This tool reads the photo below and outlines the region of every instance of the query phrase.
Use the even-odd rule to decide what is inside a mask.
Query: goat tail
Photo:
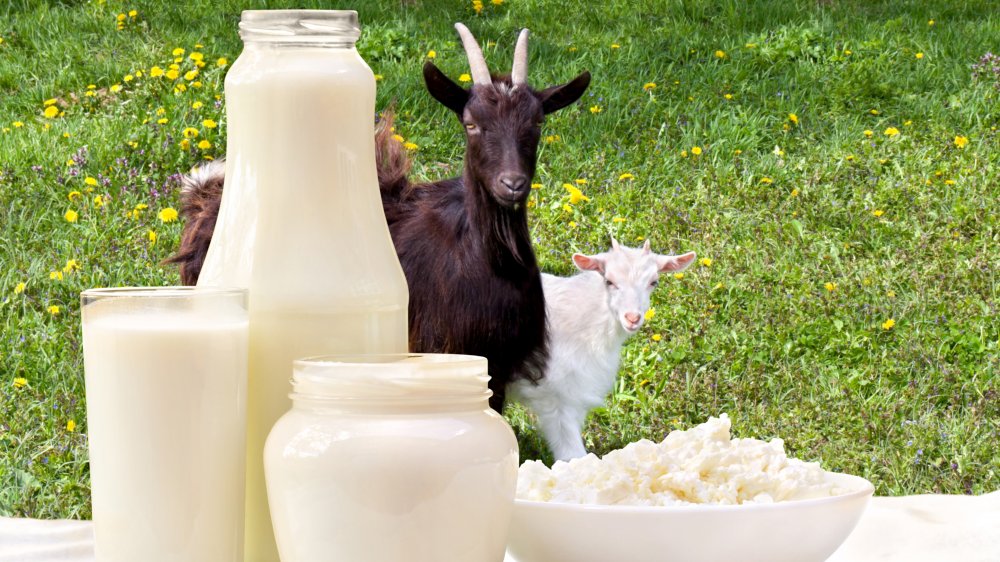
[[[400,200],[409,184],[407,177],[411,167],[411,163],[401,142],[395,134],[393,125],[395,117],[394,107],[390,106],[381,113],[375,131],[376,165],[380,189],[384,202]]]
[[[195,285],[202,269],[218,216],[224,183],[225,164],[222,159],[202,163],[182,178],[181,203],[181,213],[185,220],[178,252],[163,262],[179,265],[181,280],[184,285]]]

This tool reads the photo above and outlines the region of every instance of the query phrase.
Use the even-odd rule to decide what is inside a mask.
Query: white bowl
[[[827,472],[832,481],[851,492],[838,496],[764,504],[668,506],[611,506],[564,504],[516,500],[508,542],[509,553],[519,562],[649,562],[678,561],[805,562],[826,560],[853,530],[874,492],[872,484],[861,477]]]

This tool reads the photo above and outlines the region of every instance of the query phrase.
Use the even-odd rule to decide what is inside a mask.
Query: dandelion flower
[[[762,177],[758,182],[766,185],[770,185],[773,184],[773,179],[769,177]]]
[[[157,123],[161,125],[167,124],[169,121],[169,119],[164,117],[157,120]]]
[[[155,244],[157,240],[157,234],[155,231],[149,230],[147,233],[147,238],[151,244],[151,245],[155,245]]]
[[[652,82],[648,82],[643,85],[643,90],[646,91],[650,91],[656,88],[657,87],[656,83]]]
[[[681,152],[681,156],[682,158],[686,158],[688,157],[688,153],[686,150],[682,150]]]
[[[928,25],[930,26],[934,26],[936,22],[934,22],[936,21],[932,19],[928,21]]]
[[[960,149],[964,148],[968,145],[969,141],[968,137],[962,136],[955,136],[953,141],[955,146]]]
[[[26,283],[24,282],[20,282],[15,286],[14,290],[14,294],[21,294],[25,291],[26,287]]]
[[[879,111],[876,109],[872,109],[868,112],[872,115],[879,115]]]
[[[603,108],[599,105],[594,105],[589,108],[590,112],[593,114],[597,114],[603,111]]]
[[[403,147],[408,150],[415,150],[419,148],[419,146],[415,143],[408,141],[407,141],[403,143]]]
[[[686,275],[682,272],[678,272],[673,274],[674,278],[678,280],[682,280],[684,277]]]
[[[702,150],[700,146],[695,146],[691,148],[691,153],[696,156],[698,156],[702,154]]]
[[[833,292],[837,287],[835,283],[829,282],[828,282],[824,284],[824,288],[829,292]]]
[[[586,185],[588,182],[588,180],[584,178],[579,178],[574,180],[574,182],[578,185]]]
[[[888,127],[884,132],[885,135],[891,137],[897,136],[900,132],[897,128],[893,127]]]
[[[98,195],[94,197],[93,203],[95,207],[101,207],[110,199],[99,195]]]
[[[874,217],[879,217],[883,216],[884,212],[883,210],[879,209],[875,209],[872,213]]]
[[[700,264],[705,267],[710,267],[713,263],[711,259],[707,258],[703,258],[700,260]]]
[[[184,48],[179,47],[174,49],[173,48],[172,55],[175,57],[183,56],[185,52]]]
[[[14,128],[20,128],[24,126],[24,123],[20,121],[14,121],[12,124]]]
[[[178,217],[178,213],[173,207],[168,207],[163,209],[158,213],[158,217],[162,222],[167,223],[171,222],[176,221]]]
[[[434,50],[430,50],[426,55],[426,58],[431,59],[437,58],[436,57],[436,53]]]
[[[82,194],[78,191],[71,191],[67,196],[70,201],[72,201],[81,197],[82,197]]]
[[[656,313],[656,312],[655,308],[650,308],[645,312],[644,317],[646,321],[649,321],[653,319]]]
[[[44,108],[43,113],[45,117],[51,119],[57,117],[59,114],[59,108],[54,105],[50,105]]]
[[[630,173],[624,173],[619,176],[619,181],[629,180],[634,179],[634,175]]]
[[[915,58],[919,60],[924,58],[924,54],[922,52],[918,52],[915,54]]]
[[[198,148],[202,150],[206,150],[212,147],[212,146],[211,142],[206,139],[202,139],[197,145]]]
[[[463,83],[466,83],[471,81],[471,77],[468,73],[464,73],[459,76],[459,81]]]
[[[799,191],[797,188],[793,188],[793,189],[790,194],[791,198],[792,196],[793,198],[798,196],[800,192]]]
[[[568,213],[572,213],[572,207],[571,207],[567,204],[563,204],[562,209],[563,211]]]
[[[716,58],[723,59],[727,56],[725,52],[721,50],[716,50],[714,54]]]
[[[626,218],[617,216],[612,219],[612,222],[617,223],[622,223],[626,221]]]
[[[798,116],[794,113],[789,113],[788,118],[788,120],[792,122],[794,124],[798,125],[799,121]]]
[[[885,321],[881,326],[884,331],[886,331],[890,330],[894,327],[896,323],[895,320],[890,318]]]
[[[20,377],[18,377],[13,380],[13,386],[16,388],[23,388],[28,385],[27,384],[28,382],[26,378]]]
[[[580,189],[573,185],[568,183],[564,183],[563,186],[570,194],[570,198],[569,202],[571,205],[575,205],[581,202],[586,201],[590,201],[590,198],[584,195]]]
[[[653,334],[651,338],[653,341],[657,342],[661,341],[662,337],[661,334],[656,333],[658,334]]]
[[[188,139],[197,137],[200,134],[199,130],[191,127],[187,127],[182,132],[183,136]]]
[[[179,143],[179,147],[183,150],[189,150],[191,147],[191,143],[189,139],[185,138],[186,139],[182,139]]]
[[[65,273],[71,273],[75,271],[80,271],[81,267],[79,263],[76,259],[69,259],[66,263],[62,270]]]
[[[66,430],[69,432],[74,432],[76,427],[76,424],[74,420],[69,420],[66,425]]]
[[[73,223],[77,222],[78,218],[78,213],[71,209],[66,211],[64,215],[64,219],[68,222]]]
[[[213,120],[211,119],[207,119],[202,122],[203,126],[209,129],[212,129],[217,127],[217,123]]]
[[[191,81],[193,80],[198,76],[199,72],[197,69],[192,69],[184,74],[184,79],[190,82]]]
[[[780,157],[785,155],[785,152],[780,146],[776,145],[775,146],[772,152],[774,155]]]
[[[733,99],[733,95],[731,93],[727,93],[722,97],[727,100],[731,100]]]
[[[55,305],[50,305],[47,309],[47,310],[50,314],[54,316],[59,314],[61,310],[59,306]]]
[[[64,278],[63,272],[56,270],[50,272],[49,276],[50,280],[58,281],[62,281]]]
[[[577,223],[574,221],[570,221],[567,225],[571,228],[575,228],[577,227]]]
[[[159,77],[164,75],[164,73],[163,69],[158,66],[155,66],[151,67],[149,72],[150,76],[154,78]]]
[[[217,59],[216,64],[217,67],[224,67],[228,65],[228,59],[224,57],[221,57]]]
[[[531,184],[530,185],[530,189],[537,190],[537,189],[541,189],[543,186],[543,184],[539,183],[533,183]]]
[[[171,69],[165,72],[164,75],[167,79],[172,80],[176,80],[179,76],[179,71],[176,69],[171,68]]]

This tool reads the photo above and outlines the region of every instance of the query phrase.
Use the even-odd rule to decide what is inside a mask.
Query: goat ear
[[[545,114],[552,113],[573,103],[581,97],[589,85],[591,76],[589,72],[585,71],[573,80],[563,85],[549,87],[539,92],[539,97],[542,102],[543,110]]]
[[[649,239],[647,238],[644,243],[643,248],[643,254],[649,254],[651,251],[651,244]]]
[[[656,257],[659,273],[683,271],[692,264],[696,257],[695,252],[690,252],[677,256],[669,256],[657,255]]]
[[[432,63],[428,61],[424,64],[423,71],[424,79],[429,93],[438,101],[453,111],[461,116],[469,96],[468,92],[449,78],[439,69]]]
[[[581,270],[586,271],[596,271],[603,274],[605,263],[603,258],[598,255],[596,256],[588,256],[577,253],[572,256],[575,265]]]

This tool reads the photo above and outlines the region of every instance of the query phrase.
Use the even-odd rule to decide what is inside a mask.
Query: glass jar
[[[265,447],[265,470],[273,524],[281,559],[285,562],[326,562],[334,559],[355,562],[502,562],[516,487],[519,454],[514,434],[503,418],[488,407],[487,362],[482,357],[436,354],[400,354],[396,355],[314,358],[294,362],[292,409],[275,424]]]
[[[262,459],[263,443],[274,422],[292,406],[287,394],[288,371],[294,359],[325,354],[406,352],[408,291],[382,209],[375,163],[375,76],[354,47],[360,33],[355,11],[311,10],[243,11],[239,30],[245,46],[225,79],[227,146],[225,184],[216,227],[198,283],[202,286],[226,285],[249,288],[250,348],[247,412],[246,558],[247,562],[276,562],[277,556],[267,502]]]

